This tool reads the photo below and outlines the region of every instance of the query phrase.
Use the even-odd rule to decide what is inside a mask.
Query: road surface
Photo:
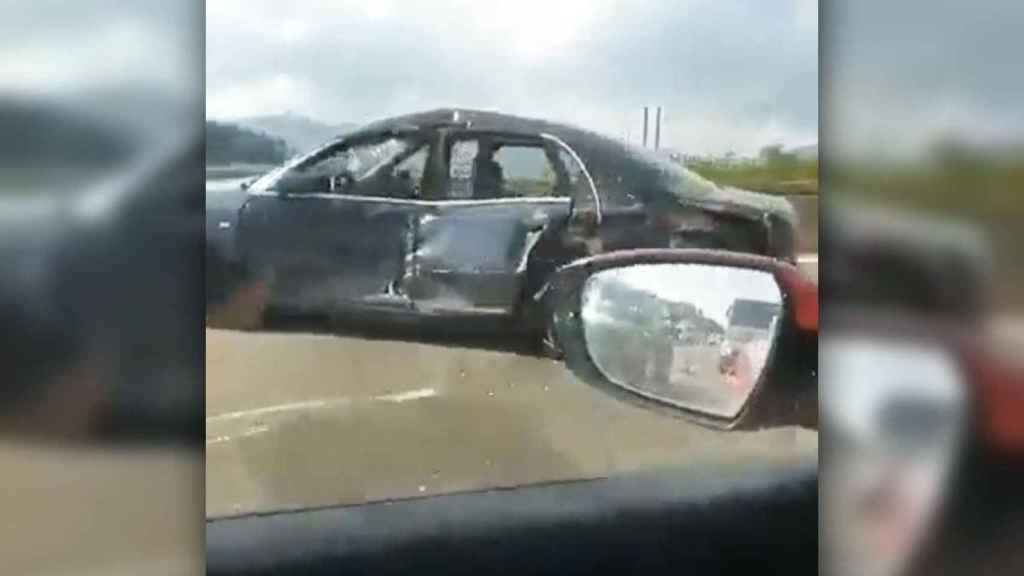
[[[622,403],[577,380],[560,362],[510,352],[312,333],[256,333],[208,329],[206,335],[206,504],[209,517],[253,511],[360,502],[569,479],[600,477],[623,471],[682,465],[735,466],[755,458],[791,462],[817,459],[817,434],[808,430],[784,429],[747,433],[714,431]]]

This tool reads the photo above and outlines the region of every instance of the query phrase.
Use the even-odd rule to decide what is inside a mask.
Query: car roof
[[[449,127],[535,136],[545,132],[567,143],[583,160],[600,190],[606,193],[623,185],[647,194],[654,193],[660,189],[670,190],[678,199],[716,211],[739,212],[752,216],[769,212],[795,222],[795,214],[791,205],[783,198],[716,185],[669,159],[650,150],[589,130],[568,124],[478,109],[449,107],[397,116],[373,122],[345,135],[345,139],[365,137],[375,133]]]
[[[624,161],[634,169],[652,169],[655,158],[653,154],[646,158],[639,157],[646,151],[598,133],[567,124],[485,110],[460,108],[442,108],[415,113],[379,120],[366,125],[345,137],[358,137],[381,132],[413,130],[452,127],[487,132],[499,132],[513,135],[534,136],[543,133],[552,135],[565,142],[585,159],[586,163],[606,162],[615,156]],[[595,154],[602,157],[591,159]]]
[[[567,125],[531,118],[522,117],[493,111],[461,108],[440,108],[432,110],[388,118],[373,122],[357,130],[357,132],[373,132],[395,129],[458,126],[486,131],[497,131],[518,134],[536,134],[540,132],[563,132],[567,130],[578,130]]]

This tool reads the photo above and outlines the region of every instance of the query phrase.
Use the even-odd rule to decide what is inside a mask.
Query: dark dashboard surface
[[[818,570],[818,500],[816,463],[796,467],[762,466],[753,463],[728,470],[695,469],[649,472],[600,479],[353,506],[214,519],[207,522],[207,574],[337,574],[450,573],[473,574],[566,574],[606,572],[697,574],[742,573],[816,574]]]

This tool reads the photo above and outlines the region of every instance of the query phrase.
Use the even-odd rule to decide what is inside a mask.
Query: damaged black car
[[[248,281],[266,287],[260,317],[269,312],[325,315],[335,319],[363,318],[379,324],[483,326],[499,330],[543,334],[548,324],[542,300],[552,273],[569,262],[599,253],[636,248],[709,248],[764,255],[796,262],[796,215],[786,199],[715,185],[666,157],[592,132],[556,123],[484,111],[444,109],[382,120],[365,126],[261,176],[238,193],[237,203],[207,198],[207,305]]]

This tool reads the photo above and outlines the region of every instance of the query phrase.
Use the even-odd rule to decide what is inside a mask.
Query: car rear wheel
[[[259,330],[263,325],[263,320],[269,298],[269,285],[259,279],[239,286],[225,302],[207,316],[207,325],[216,328],[229,328],[245,330]]]
[[[271,274],[252,275],[244,273],[241,266],[226,266],[225,273],[217,280],[222,284],[214,293],[218,295],[211,301],[208,290],[206,323],[208,327],[247,330],[257,330],[263,327],[264,319],[270,299]]]

